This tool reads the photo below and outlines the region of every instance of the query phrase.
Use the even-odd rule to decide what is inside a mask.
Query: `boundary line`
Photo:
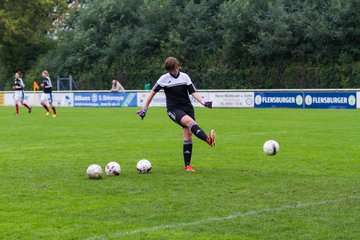
[[[296,209],[300,209],[322,205],[337,204],[337,203],[346,202],[354,200],[359,200],[360,196],[350,196],[331,200],[326,200],[315,202],[294,203],[294,204],[285,205],[273,208],[265,208],[257,210],[251,210],[244,213],[238,212],[222,217],[217,217],[202,219],[196,221],[165,225],[160,225],[146,228],[142,228],[128,231],[124,232],[116,232],[111,234],[87,238],[87,240],[101,239],[105,239],[108,237],[118,237],[125,236],[134,235],[142,233],[152,232],[157,230],[172,229],[203,224],[208,223],[221,221],[234,219],[239,218],[244,218],[249,216],[253,216],[265,213],[271,213],[271,212],[275,213],[282,212],[287,210]]]
[[[0,147],[0,152],[11,152],[17,150],[17,151],[28,150],[44,149],[46,147],[40,146],[37,146],[33,147],[29,147],[13,148],[5,148],[1,149]]]

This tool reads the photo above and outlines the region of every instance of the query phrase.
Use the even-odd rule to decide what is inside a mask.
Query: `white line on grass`
[[[0,149],[0,152],[9,152],[14,151],[29,150],[44,149],[44,147],[42,146],[39,146],[35,147],[29,147],[13,148],[8,148]]]
[[[234,219],[239,218],[244,218],[248,216],[253,216],[265,213],[276,212],[274,213],[281,212],[291,209],[299,209],[317,206],[320,205],[326,205],[333,204],[360,199],[360,196],[350,196],[348,197],[330,200],[326,200],[315,202],[311,202],[297,203],[290,205],[284,205],[279,207],[271,208],[267,208],[255,210],[251,210],[247,212],[243,213],[239,212],[223,217],[218,217],[208,218],[190,222],[186,222],[166,225],[160,225],[152,227],[139,229],[123,232],[117,232],[106,235],[92,237],[87,240],[98,239],[105,239],[108,237],[117,237],[133,235],[167,229],[172,229],[203,224],[208,223],[221,221]]]

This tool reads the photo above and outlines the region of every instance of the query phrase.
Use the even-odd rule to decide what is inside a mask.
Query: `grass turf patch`
[[[360,176],[360,153],[358,143],[360,114],[355,110],[239,109],[196,109],[197,123],[207,132],[214,127],[217,133],[217,146],[213,149],[194,137],[192,164],[198,172],[189,174],[183,171],[182,146],[182,130],[168,118],[164,108],[150,108],[145,119],[141,121],[135,113],[136,108],[58,108],[59,118],[46,117],[43,108],[34,108],[30,115],[22,109],[21,115],[15,117],[13,108],[3,106],[0,110],[1,133],[0,138],[0,239],[50,238],[55,239],[182,239],[353,239],[360,238],[358,223],[360,219],[359,196]],[[101,180],[88,180],[85,169],[94,162],[104,167],[111,160],[120,163],[122,170],[120,177],[103,176]],[[268,139],[276,139],[280,144],[280,152],[275,157],[264,156],[261,145]],[[144,158],[149,159],[154,167],[151,174],[141,175],[136,173],[136,162]],[[300,208],[292,207],[279,211],[275,209],[297,204],[306,204]],[[227,218],[235,214],[240,217]]]

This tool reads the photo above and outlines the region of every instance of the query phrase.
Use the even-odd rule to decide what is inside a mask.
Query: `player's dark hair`
[[[20,71],[15,72],[18,74],[21,79],[23,77],[23,73]]]
[[[170,72],[171,71],[175,69],[176,67],[180,67],[179,61],[174,57],[167,57],[165,61],[165,67],[166,71]]]

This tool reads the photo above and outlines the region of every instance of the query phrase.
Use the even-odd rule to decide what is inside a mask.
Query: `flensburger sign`
[[[356,108],[356,92],[306,92],[304,93],[305,99],[305,108],[326,108],[347,109],[351,109]]]
[[[298,92],[255,92],[254,103],[255,101],[255,108],[272,108],[276,107],[285,108],[323,108],[346,109],[355,109],[357,106],[357,96],[356,92],[312,92],[300,91]]]
[[[303,108],[303,93],[301,92],[255,92],[255,96],[254,100],[255,104],[255,108],[272,108],[276,107],[285,108]]]

